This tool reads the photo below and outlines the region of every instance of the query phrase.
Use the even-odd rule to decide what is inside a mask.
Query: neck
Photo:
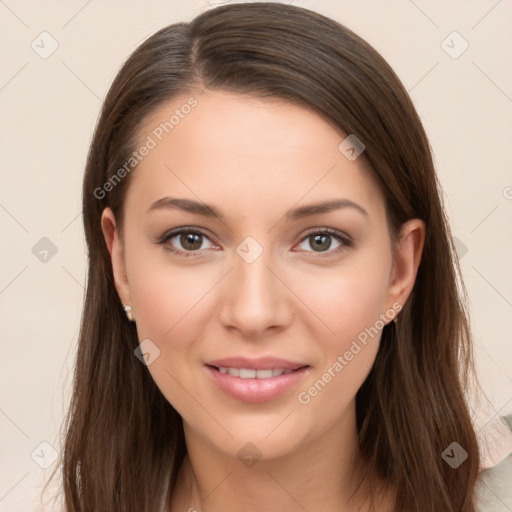
[[[252,464],[245,464],[240,460],[227,455],[214,447],[191,429],[184,427],[188,452],[180,470],[170,506],[171,512],[231,512],[243,510],[247,512],[296,511],[348,512],[369,510],[365,497],[361,498],[362,492],[350,499],[354,493],[357,483],[353,481],[353,467],[356,454],[357,432],[354,413],[347,415],[341,423],[337,423],[329,430],[297,448],[291,453],[275,458],[263,458]]]

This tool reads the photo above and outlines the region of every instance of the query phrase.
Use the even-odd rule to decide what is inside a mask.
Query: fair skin
[[[183,418],[187,452],[169,510],[215,512],[320,511],[324,512],[368,510],[368,504],[347,503],[353,487],[351,468],[357,437],[354,397],[371,369],[378,350],[381,329],[405,303],[413,287],[423,247],[425,230],[423,222],[414,218],[403,225],[400,241],[394,250],[388,231],[383,197],[359,158],[350,162],[337,148],[346,136],[319,115],[307,109],[278,100],[262,100],[220,91],[204,91],[193,94],[199,104],[152,149],[133,172],[125,200],[123,239],[111,209],[104,209],[102,226],[113,267],[116,287],[122,304],[130,304],[140,342],[149,338],[161,353],[147,368],[162,393]],[[305,363],[298,381],[277,398],[254,402],[232,397],[217,386],[205,362],[235,356],[254,358],[269,356]],[[222,219],[172,208],[148,209],[164,196],[189,199],[215,206],[223,215]],[[141,142],[187,100],[192,94],[175,97],[146,120],[140,131]],[[297,218],[285,216],[290,209],[339,198],[353,202],[335,210]],[[249,263],[236,248],[249,235],[263,252]],[[162,244],[155,243],[163,234],[182,226],[204,233],[196,239],[176,234]],[[358,335],[373,327],[379,331],[362,344]],[[316,394],[307,390],[323,377],[325,385]],[[242,448],[258,459],[252,464],[238,454]],[[325,227],[337,231],[352,244],[325,233]],[[332,368],[340,355],[345,359],[341,370]],[[348,355],[355,339],[360,349]],[[169,250],[193,253],[189,258]],[[380,510],[389,510],[389,502],[383,502]]]

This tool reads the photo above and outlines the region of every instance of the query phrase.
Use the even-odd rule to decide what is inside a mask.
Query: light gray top
[[[504,459],[497,465],[484,471],[480,476],[477,483],[476,496],[477,512],[512,512],[512,454],[508,454],[510,455]]]

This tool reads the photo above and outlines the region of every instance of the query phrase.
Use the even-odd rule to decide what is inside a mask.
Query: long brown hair
[[[156,512],[161,508],[167,483],[171,494],[186,451],[181,418],[157,388],[148,371],[133,354],[139,343],[134,325],[126,320],[114,284],[110,259],[99,222],[103,209],[110,206],[122,226],[123,199],[130,182],[130,172],[105,193],[105,185],[125,165],[134,151],[142,122],[166,101],[179,94],[207,88],[247,94],[262,98],[279,98],[313,109],[347,134],[354,134],[366,145],[362,158],[379,184],[384,195],[391,235],[396,238],[404,221],[418,217],[426,223],[426,240],[415,286],[398,319],[385,327],[374,367],[355,397],[359,432],[358,461],[354,470],[363,482],[367,467],[383,478],[394,492],[396,512],[474,512],[473,491],[479,468],[478,446],[464,391],[473,366],[465,294],[426,134],[407,92],[388,64],[370,45],[341,24],[310,10],[283,4],[262,2],[228,5],[206,11],[188,23],[179,23],[163,28],[138,47],[121,68],[106,97],[89,152],[83,185],[83,219],[88,251],[88,279],[75,368],[73,394],[67,418],[63,424],[64,440],[62,459],[63,488],[66,512]],[[442,452],[455,440],[470,456],[456,470],[443,460]]]

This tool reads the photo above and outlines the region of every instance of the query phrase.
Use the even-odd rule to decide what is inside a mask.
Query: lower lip
[[[231,397],[242,401],[256,403],[268,401],[278,398],[297,385],[307,372],[308,367],[304,367],[287,374],[282,374],[281,376],[264,379],[253,378],[245,379],[233,376],[228,373],[224,374],[212,367],[205,366],[212,376],[215,382],[222,391]]]

